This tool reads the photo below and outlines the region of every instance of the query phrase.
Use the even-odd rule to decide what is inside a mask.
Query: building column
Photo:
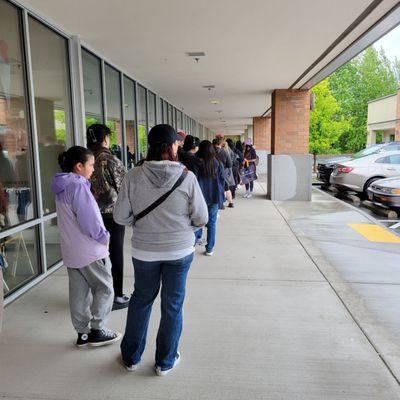
[[[272,95],[271,144],[271,155],[268,156],[268,197],[272,200],[294,200],[307,201],[311,200],[312,178],[312,157],[309,153],[309,124],[310,102],[310,92],[307,90],[285,89],[275,89]]]
[[[367,137],[367,147],[369,147],[376,144],[376,132],[373,130],[368,130]]]
[[[396,117],[395,134],[395,141],[400,141],[400,87],[397,92],[397,108]]]
[[[267,171],[268,160],[267,157],[271,152],[271,115],[266,117],[253,117],[253,127],[254,145],[256,149],[257,154],[259,157],[259,164],[257,168],[259,173],[266,173]]]

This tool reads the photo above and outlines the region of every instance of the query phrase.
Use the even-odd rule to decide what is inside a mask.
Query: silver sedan
[[[375,154],[358,159],[354,159],[337,165],[330,178],[330,183],[339,189],[353,191],[366,194],[369,186],[375,181],[379,179],[387,178],[396,176],[400,176],[400,151],[388,152]]]

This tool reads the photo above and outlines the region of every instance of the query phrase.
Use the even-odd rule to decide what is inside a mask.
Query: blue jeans
[[[130,300],[125,333],[121,345],[122,360],[128,365],[140,363],[142,354],[145,348],[148,326],[153,303],[157,296],[161,287],[161,318],[156,343],[156,349],[155,364],[165,370],[172,367],[174,363],[182,330],[182,310],[184,299],[187,274],[194,257],[194,252],[188,256],[174,261],[161,261],[149,262],[133,259],[135,281],[133,293]]]
[[[217,217],[219,209],[219,205],[217,204],[209,204],[208,207],[209,220],[206,226],[207,228],[207,238],[206,251],[208,252],[212,252],[214,248],[216,240],[216,231]],[[196,237],[196,241],[200,239],[202,235],[202,228],[195,233]]]

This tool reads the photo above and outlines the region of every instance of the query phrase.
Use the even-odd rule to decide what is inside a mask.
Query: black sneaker
[[[234,203],[229,203],[228,208],[234,208]]]
[[[118,341],[122,338],[122,334],[118,332],[111,331],[103,329],[102,330],[98,330],[92,329],[89,335],[88,336],[88,344],[93,347],[98,347],[108,345],[114,343]]]
[[[128,307],[129,305],[130,298],[128,296],[124,295],[122,297],[116,296],[114,299],[112,310],[112,311],[117,310],[123,309]]]
[[[88,343],[88,334],[86,333],[78,333],[78,338],[76,342],[76,347],[80,348],[85,347]]]

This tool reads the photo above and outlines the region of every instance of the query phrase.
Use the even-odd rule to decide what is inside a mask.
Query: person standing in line
[[[207,206],[195,175],[177,161],[178,137],[174,127],[163,124],[152,127],[148,136],[149,148],[147,157],[143,164],[128,172],[124,180],[113,212],[115,221],[120,224],[133,226],[132,243],[132,258],[134,269],[134,289],[129,306],[125,333],[121,345],[122,362],[128,371],[136,371],[145,348],[147,332],[152,306],[161,288],[161,318],[156,341],[155,370],[157,375],[162,376],[170,372],[180,360],[178,349],[182,328],[182,310],[185,294],[186,278],[194,256],[195,231],[204,226],[208,220]]]
[[[232,168],[232,161],[229,153],[224,149],[223,150],[224,138],[221,136],[217,136],[215,139],[214,146],[218,160],[221,162],[224,167],[225,173],[225,185],[224,183],[225,196],[228,201],[228,208],[234,208],[234,202],[233,204],[232,194],[229,188],[231,182]],[[222,205],[222,210],[224,207]]]
[[[93,172],[95,159],[92,152],[84,147],[75,146],[59,155],[59,164],[63,172],[55,174],[51,183],[51,189],[55,196],[62,255],[64,264],[67,268],[69,279],[69,300],[72,323],[78,335],[76,346],[81,347],[89,346],[98,347],[113,343],[121,339],[122,334],[106,329],[107,320],[112,307],[114,295],[108,247],[110,236],[105,227],[97,204],[91,192],[89,179]]]
[[[251,139],[246,139],[245,142],[244,158],[244,162],[246,166],[253,166],[254,170],[254,174],[256,171],[256,166],[257,156],[256,151],[253,146],[252,143]],[[251,182],[245,185],[246,189],[246,193],[242,196],[245,198],[251,198],[254,186],[254,182],[252,180]]]
[[[230,190],[232,194],[232,198],[235,199],[235,197],[237,186],[240,182],[240,169],[241,162],[240,157],[237,153],[233,142],[229,137],[226,141],[227,145],[227,149],[229,152],[232,162],[232,174],[233,178],[232,180],[234,183],[234,185],[230,185]]]
[[[129,297],[123,294],[123,283],[124,259],[123,248],[125,231],[125,227],[115,222],[112,215],[113,210],[126,170],[123,164],[110,150],[110,139],[111,131],[106,125],[100,124],[93,124],[87,130],[87,144],[89,149],[92,150],[95,156],[95,163],[94,172],[91,179],[92,192],[99,206],[102,217],[105,225],[110,234],[110,255],[115,296],[113,306],[113,310],[118,310],[128,307],[129,303]]]
[[[208,208],[207,239],[205,255],[209,257],[213,255],[216,238],[216,230],[218,210],[220,209],[224,201],[224,193],[225,173],[221,162],[217,159],[214,147],[210,141],[206,140],[200,143],[199,149],[197,156],[201,163],[196,174],[197,178]],[[200,240],[202,233],[202,229],[196,232],[196,239]]]
[[[183,147],[183,151],[179,155],[179,160],[182,164],[186,166],[186,168],[196,174],[199,165],[199,161],[196,155],[197,151],[198,153],[200,139],[191,135],[187,135],[184,142]]]

